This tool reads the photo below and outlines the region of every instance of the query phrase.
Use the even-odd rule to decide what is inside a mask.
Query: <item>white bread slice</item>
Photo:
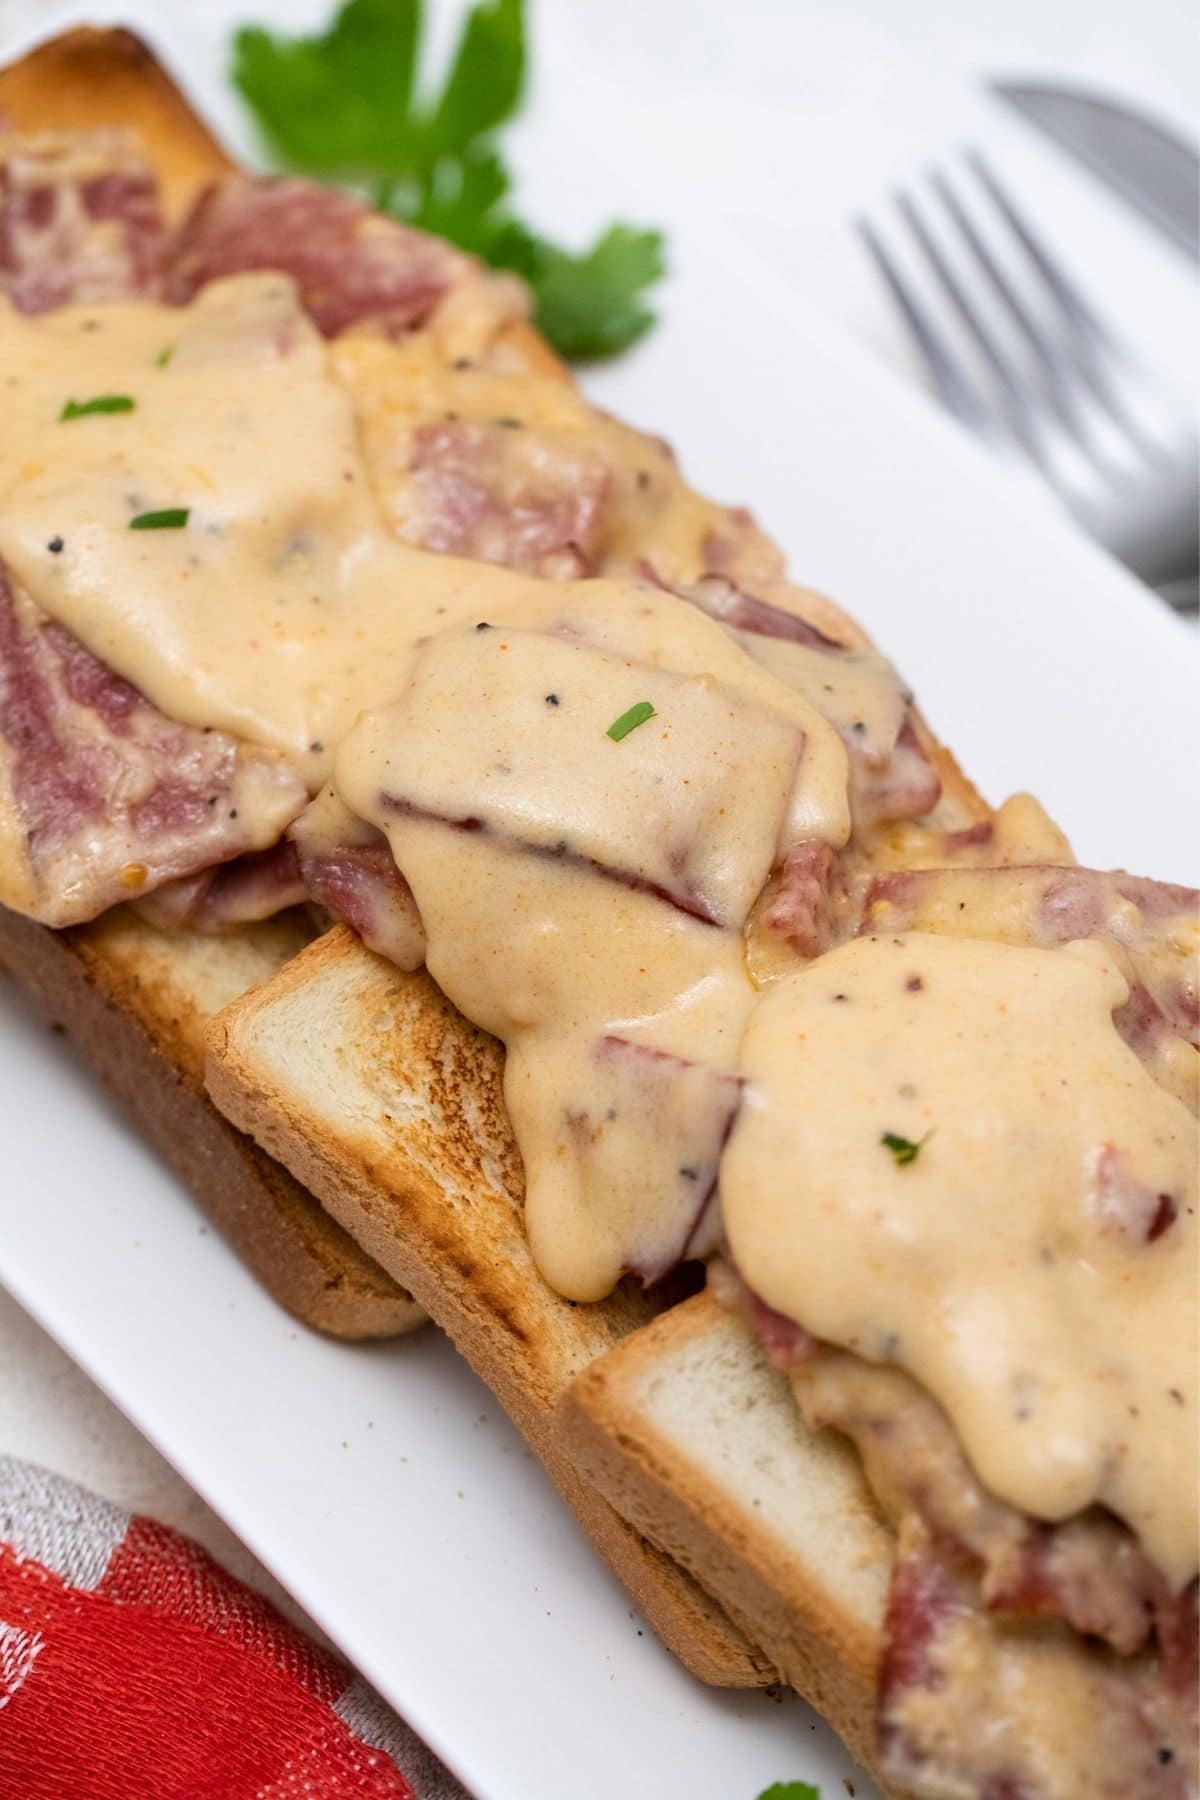
[[[408,1295],[344,1233],[292,1176],[228,1123],[207,1098],[202,1080],[206,1022],[221,1006],[272,974],[312,935],[296,913],[222,938],[160,933],[123,908],[88,926],[56,933],[0,907],[0,961],[76,1043],[147,1137],[200,1199],[218,1226],[274,1297],[300,1320],[336,1336],[357,1339],[396,1335],[422,1323],[425,1316]]]
[[[403,1290],[362,1252],[285,1171],[240,1137],[205,1099],[201,1077],[203,1026],[208,1015],[273,970],[311,936],[297,926],[254,928],[212,940],[184,932],[163,937],[124,913],[70,932],[54,933],[0,908],[0,964],[51,1012],[194,1192],[273,1297],[305,1323],[348,1339],[396,1335],[422,1324],[424,1315]],[[83,27],[50,40],[0,71],[0,123],[19,131],[123,126],[135,130],[158,173],[168,216],[179,218],[203,184],[233,164],[146,45],[127,30]],[[546,372],[562,367],[534,334],[521,326],[522,351]]]
[[[336,1219],[428,1310],[497,1395],[649,1622],[695,1676],[718,1686],[773,1684],[778,1674],[688,1575],[627,1525],[577,1472],[553,1429],[554,1407],[575,1374],[654,1314],[643,1293],[621,1290],[601,1305],[581,1307],[557,1297],[534,1268],[523,1226],[523,1173],[501,1094],[502,1047],[466,1022],[425,974],[406,974],[364,950],[350,931],[339,926],[287,964],[272,981],[227,1008],[210,1027],[209,1088],[221,1109],[317,1194]]]
[[[674,1308],[589,1365],[561,1399],[556,1419],[564,1447],[621,1514],[692,1572],[777,1664],[788,1681],[827,1718],[865,1767],[873,1764],[875,1675],[893,1551],[893,1534],[876,1510],[856,1451],[836,1433],[807,1430],[785,1378],[771,1365],[750,1326],[705,1291]]]

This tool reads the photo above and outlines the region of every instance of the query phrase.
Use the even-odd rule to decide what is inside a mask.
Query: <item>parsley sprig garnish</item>
[[[182,529],[187,526],[190,515],[190,508],[175,507],[140,513],[129,520],[129,529],[142,531],[153,530]]]
[[[521,275],[534,291],[536,324],[564,357],[583,358],[610,355],[631,345],[654,321],[644,296],[664,271],[661,234],[619,223],[611,225],[581,254],[562,249],[521,221],[510,206],[511,178],[494,136],[513,116],[521,102],[526,64],[524,0],[478,0],[468,13],[440,93],[424,95],[416,84],[425,0],[347,0],[325,33],[309,37],[278,34],[251,25],[235,35],[232,76],[279,160],[288,167],[360,188],[380,210],[449,239],[489,264]]]
[[[59,415],[59,422],[66,422],[92,415],[105,415],[129,413],[135,409],[135,401],[130,395],[98,395],[82,403],[70,398],[64,405]]]
[[[607,728],[606,734],[613,742],[620,742],[632,732],[655,716],[655,709],[649,701],[644,700],[634,704],[623,713]]]
[[[919,1140],[915,1142],[895,1133],[887,1132],[883,1133],[880,1140],[882,1146],[886,1147],[893,1155],[896,1165],[902,1167],[912,1163],[917,1157],[921,1149],[932,1134],[930,1130]]]

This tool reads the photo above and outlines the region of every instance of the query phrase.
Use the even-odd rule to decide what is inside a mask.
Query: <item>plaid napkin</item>
[[[144,1517],[130,1514],[55,1474],[0,1455],[0,1794],[39,1800],[277,1800],[305,1796],[335,1800],[467,1800],[463,1791],[422,1744],[350,1668],[285,1620],[268,1601],[230,1576],[195,1542]]]

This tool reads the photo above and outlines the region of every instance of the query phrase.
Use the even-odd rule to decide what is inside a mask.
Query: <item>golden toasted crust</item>
[[[232,940],[165,937],[121,909],[90,926],[56,933],[0,907],[0,961],[75,1042],[150,1140],[203,1203],[219,1227],[274,1298],[301,1320],[336,1336],[354,1339],[396,1335],[420,1324],[425,1316],[412,1300],[324,1211],[290,1174],[230,1126],[209,1100],[203,1086],[204,1028],[212,1011],[254,982],[265,979],[302,947],[309,934],[294,916],[245,930]]]
[[[501,1093],[502,1048],[463,1019],[425,974],[405,974],[365,950],[346,928],[336,928],[284,967],[268,988],[263,1010],[252,993],[220,1014],[210,1028],[209,1088],[222,1109],[317,1192],[333,1215],[424,1305],[498,1397],[546,1466],[570,1505],[656,1630],[695,1675],[719,1686],[763,1685],[778,1676],[689,1577],[618,1517],[563,1455],[552,1428],[553,1408],[574,1374],[653,1315],[653,1305],[641,1292],[623,1291],[599,1306],[578,1307],[554,1294],[533,1266],[523,1226],[523,1174]]]
[[[875,1755],[874,1685],[893,1544],[891,1532],[877,1514],[857,1454],[833,1433],[808,1433],[785,1378],[772,1368],[751,1329],[706,1291],[660,1317],[591,1364],[566,1391],[556,1414],[564,1448],[620,1512],[693,1573],[779,1666],[788,1681],[830,1721],[858,1758],[870,1767]]]
[[[38,46],[19,61],[0,71],[0,116],[7,125],[22,132],[55,129],[84,130],[119,124],[137,132],[158,172],[167,209],[172,217],[183,213],[200,185],[233,165],[215,137],[195,113],[147,45],[128,30],[80,27]]]

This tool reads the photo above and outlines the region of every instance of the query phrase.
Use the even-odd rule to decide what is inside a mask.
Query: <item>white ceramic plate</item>
[[[693,1683],[647,1634],[487,1395],[434,1332],[391,1347],[343,1348],[302,1331],[275,1309],[47,1027],[8,991],[0,995],[0,1277],[222,1515],[356,1663],[485,1800],[610,1800],[612,1794],[750,1800],[771,1780],[806,1777],[835,1795],[849,1776],[860,1796],[873,1790],[800,1703],[710,1692]],[[615,208],[669,219],[674,273],[662,327],[640,352],[591,383],[602,401],[669,434],[700,484],[731,499],[750,499],[806,578],[835,592],[893,651],[944,735],[988,794],[1035,786],[1071,833],[1082,859],[1183,879],[1196,865],[1180,819],[1186,772],[1197,768],[1193,642],[1130,581],[1026,495],[1013,493],[955,431],[805,312],[769,272],[705,232],[702,216],[573,141],[573,124],[543,99],[523,137],[540,218],[581,229]],[[222,117],[230,114],[215,79],[223,4],[181,8],[167,37]],[[256,16],[298,9],[259,3]]]

